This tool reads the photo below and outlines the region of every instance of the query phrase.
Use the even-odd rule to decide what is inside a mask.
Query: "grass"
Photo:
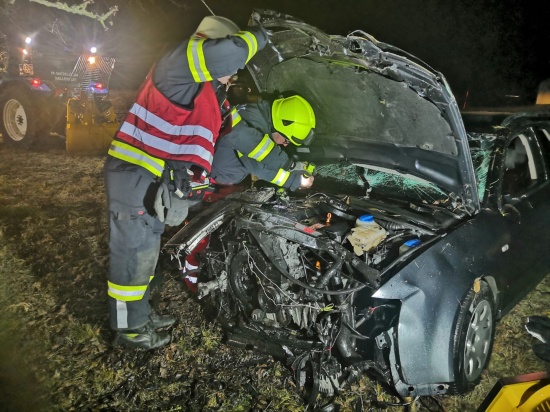
[[[178,319],[171,344],[161,350],[148,352],[111,347],[112,335],[108,328],[106,288],[107,258],[107,224],[102,173],[103,157],[70,157],[65,152],[61,141],[40,150],[19,151],[0,144],[0,304],[4,309],[0,326],[0,410],[92,411],[105,410],[215,411],[301,411],[306,409],[288,370],[270,358],[223,345],[220,328],[205,321],[201,307],[172,273],[166,273],[164,288],[159,298],[160,311],[174,313]],[[533,340],[523,329],[525,317],[534,314],[549,314],[550,279],[548,277],[499,324],[492,362],[481,383],[472,393],[461,397],[442,397],[437,400],[447,411],[474,411],[499,378],[545,370],[545,365],[529,350]],[[365,410],[381,410],[380,402],[396,402],[375,382],[365,378],[340,395],[338,402],[344,411]],[[387,407],[386,410],[405,411],[404,407]],[[418,403],[415,410],[429,410]]]

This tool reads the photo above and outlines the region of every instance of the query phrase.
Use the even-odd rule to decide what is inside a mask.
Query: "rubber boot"
[[[149,318],[153,325],[155,329],[163,328],[171,326],[175,323],[176,319],[174,316],[170,315],[159,315],[156,311],[152,310],[149,316]]]
[[[170,334],[167,332],[156,332],[155,327],[152,322],[148,322],[147,324],[140,328],[133,330],[126,330],[118,332],[114,342],[115,346],[119,345],[149,350],[161,347],[167,345],[170,341]]]

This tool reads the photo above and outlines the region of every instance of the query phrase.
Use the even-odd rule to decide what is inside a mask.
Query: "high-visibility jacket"
[[[232,113],[233,129],[217,143],[211,174],[217,183],[224,184],[236,184],[243,180],[248,174],[252,174],[261,179],[272,183],[278,186],[294,190],[298,189],[301,182],[301,173],[287,171],[293,162],[281,147],[272,140],[271,103],[266,101],[238,106]]]
[[[210,173],[215,143],[220,129],[222,118],[215,92],[210,83],[204,83],[202,89],[195,99],[193,110],[186,109],[173,103],[160,93],[153,84],[150,74],[139,92],[136,101],[130,110],[116,135],[109,154],[120,159],[142,166],[151,171],[155,175],[160,176],[164,167],[164,160],[175,160],[197,165]]]
[[[219,134],[222,119],[221,104],[211,83],[218,77],[231,74],[244,66],[257,51],[265,46],[268,37],[262,29],[257,28],[220,39],[206,39],[195,36],[165,54],[151,71],[138,93],[137,99],[127,115],[112,144],[109,155],[143,167],[157,176],[161,176],[166,160],[182,162],[185,168],[195,165],[210,173],[215,143]],[[219,57],[231,53],[231,59],[220,60]],[[172,76],[175,70],[179,70],[178,76]],[[161,66],[162,70],[158,70],[157,66]]]

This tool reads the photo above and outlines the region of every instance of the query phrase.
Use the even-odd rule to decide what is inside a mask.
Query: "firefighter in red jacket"
[[[115,344],[151,349],[166,345],[170,340],[170,333],[156,330],[173,325],[175,318],[168,315],[161,316],[151,309],[149,302],[150,283],[153,278],[160,250],[160,240],[166,224],[178,227],[187,215],[189,202],[200,198],[208,182],[215,144],[222,126],[222,118],[229,110],[225,92],[228,79],[245,65],[267,43],[267,33],[258,24],[247,31],[240,31],[232,21],[218,16],[210,16],[203,19],[193,36],[165,53],[155,64],[140,88],[135,102],[115,136],[107,156],[104,170],[109,213],[109,264],[108,291],[110,327],[117,332]]]

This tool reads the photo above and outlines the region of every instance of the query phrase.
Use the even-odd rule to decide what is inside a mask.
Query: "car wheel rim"
[[[3,118],[4,124],[9,138],[15,141],[20,141],[24,139],[27,131],[27,116],[23,106],[15,98],[7,101],[4,107]]]
[[[464,369],[466,377],[470,381],[475,381],[480,375],[485,365],[489,355],[491,346],[493,325],[492,310],[491,306],[487,300],[482,300],[475,308],[468,326],[466,337],[465,351],[464,356]]]

